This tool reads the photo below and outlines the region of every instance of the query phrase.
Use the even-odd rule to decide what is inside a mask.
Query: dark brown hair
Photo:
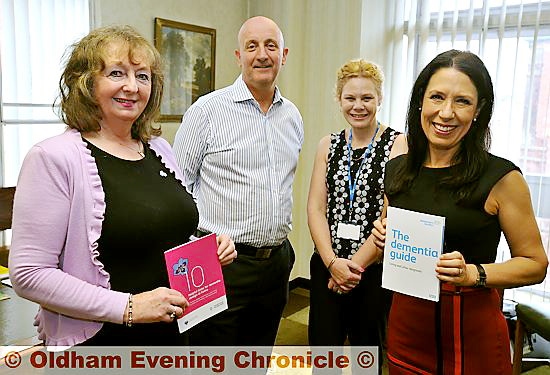
[[[469,77],[476,89],[478,97],[477,118],[475,123],[463,138],[458,151],[454,156],[452,162],[456,167],[456,173],[440,182],[440,184],[455,191],[457,202],[463,202],[469,198],[475,190],[478,180],[486,166],[488,158],[487,154],[490,144],[490,135],[489,124],[492,114],[494,102],[493,84],[490,75],[481,59],[471,52],[455,50],[449,50],[438,55],[421,71],[413,86],[408,109],[406,130],[407,134],[408,150],[406,160],[397,171],[395,177],[386,185],[386,192],[391,195],[408,190],[413,182],[424,163],[428,147],[428,140],[422,128],[421,119],[421,107],[425,91],[432,76],[439,70],[443,68],[453,68],[463,73]]]

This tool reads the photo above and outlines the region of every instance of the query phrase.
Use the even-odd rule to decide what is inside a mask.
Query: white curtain
[[[547,253],[550,249],[550,1],[521,0],[391,0],[391,10],[389,15],[395,28],[387,58],[390,63],[391,86],[388,90],[391,103],[390,124],[404,124],[408,100],[413,82],[418,73],[436,54],[452,48],[471,51],[479,55],[485,63],[493,79],[496,97],[494,112],[491,124],[492,136],[492,153],[510,159],[520,167],[530,186],[534,209]],[[517,300],[531,299],[550,300],[550,282],[545,281],[540,285],[507,291],[507,297]],[[499,261],[505,260],[510,254],[503,237],[499,251]]]
[[[62,68],[62,58],[67,47],[90,31],[89,0],[0,0],[0,186],[15,186],[21,165],[24,157],[32,145],[48,137],[61,133],[65,128],[56,115],[52,107],[58,92],[58,83]],[[0,233],[0,246],[10,243],[10,230]]]
[[[0,111],[1,126],[0,130],[1,166],[0,181],[3,186],[15,186],[23,157],[31,146],[42,139],[62,132],[64,128],[51,107],[58,93],[58,83],[62,67],[62,58],[67,47],[86,34],[90,30],[89,4],[88,0],[0,0],[0,62],[1,68]]]

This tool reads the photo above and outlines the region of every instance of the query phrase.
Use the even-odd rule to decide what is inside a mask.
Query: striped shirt
[[[183,173],[184,183],[192,192],[197,202],[199,213],[199,230],[230,235],[235,242],[257,247],[277,245],[284,241],[291,229],[292,197],[292,184],[304,135],[301,115],[293,103],[280,95],[277,87],[272,105],[265,115],[240,76],[234,84],[201,97],[187,110],[175,137],[174,152]]]

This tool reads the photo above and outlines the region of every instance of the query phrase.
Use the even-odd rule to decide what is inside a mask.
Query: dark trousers
[[[380,360],[382,358],[385,339],[386,325],[391,299],[391,293],[381,287],[381,281],[382,265],[370,265],[362,275],[360,283],[348,294],[339,295],[327,288],[328,281],[331,276],[318,253],[314,253],[311,258],[310,265],[311,281],[309,322],[308,331],[310,346],[342,346],[348,339],[351,346],[377,346]]]
[[[189,331],[190,344],[194,346],[270,346],[274,345],[283,310],[288,300],[288,285],[290,274],[295,258],[294,252],[290,243],[287,239],[283,246],[272,254],[269,259],[260,259],[239,253],[237,259],[231,264],[223,268],[223,272],[229,308],[223,312],[201,323]],[[235,245],[238,253],[240,246]]]

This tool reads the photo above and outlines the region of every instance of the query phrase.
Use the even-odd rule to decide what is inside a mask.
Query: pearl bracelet
[[[126,324],[127,327],[132,327],[133,321],[133,296],[134,295],[130,294],[128,300],[128,314]]]

